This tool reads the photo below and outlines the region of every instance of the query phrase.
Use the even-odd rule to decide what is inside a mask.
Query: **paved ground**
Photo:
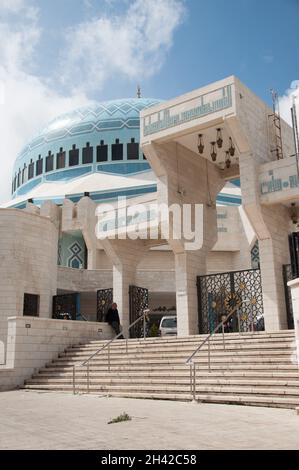
[[[24,391],[0,392],[0,449],[94,449],[98,450],[133,449],[194,449],[202,450],[209,449],[299,449],[299,416],[292,410],[175,402],[108,398],[94,396]],[[109,420],[124,412],[132,416],[132,421],[107,425]]]

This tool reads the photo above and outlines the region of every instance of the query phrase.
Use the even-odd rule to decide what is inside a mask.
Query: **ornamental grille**
[[[229,272],[203,276],[199,276],[197,281],[199,306],[199,333],[204,334],[211,333],[221,321],[222,315],[228,315],[236,303],[240,303],[237,315],[233,316],[229,323],[225,326],[226,332],[236,332],[240,330],[242,332],[264,330],[263,311],[263,304],[261,280],[261,274],[259,269],[250,269],[241,271]]]
[[[105,322],[106,320],[106,315],[113,302],[113,291],[112,287],[107,289],[102,289],[97,291],[97,321],[100,322]]]
[[[292,269],[291,265],[290,264],[288,265],[283,265],[283,274],[285,293],[286,308],[288,329],[294,329],[294,325],[293,308],[292,303],[291,290],[289,286],[286,284],[290,281],[293,280]]]
[[[140,287],[134,286],[130,286],[129,290],[130,306],[130,324],[134,322],[138,318],[143,315],[143,311],[148,308],[149,302],[148,289]],[[141,319],[130,331],[130,338],[138,338],[143,337],[144,333],[143,328],[144,323]]]

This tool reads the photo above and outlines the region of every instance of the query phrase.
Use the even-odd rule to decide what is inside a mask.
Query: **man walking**
[[[120,322],[119,315],[116,302],[115,304],[114,302],[109,309],[106,316],[106,322],[112,327],[115,332],[116,336],[120,333]]]

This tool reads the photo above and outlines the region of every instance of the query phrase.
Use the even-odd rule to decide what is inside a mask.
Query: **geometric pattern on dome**
[[[99,104],[89,105],[64,114],[51,121],[49,125],[40,132],[39,135],[26,145],[20,153],[16,161],[22,158],[24,155],[42,145],[62,139],[71,136],[78,136],[98,132],[116,130],[120,130],[124,128],[133,129],[139,128],[140,122],[139,114],[142,110],[158,104],[162,100],[139,98],[141,99],[126,99],[107,101]]]

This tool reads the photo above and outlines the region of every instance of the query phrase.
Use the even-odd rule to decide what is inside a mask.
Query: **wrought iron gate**
[[[232,318],[230,324],[226,326],[226,331],[231,332],[238,331],[240,326],[240,331],[253,331],[264,330],[262,289],[261,282],[261,276],[259,268],[239,271],[222,273],[203,276],[199,276],[197,281],[198,291],[199,319],[199,332],[203,334],[210,333],[221,321],[222,315],[227,315],[231,303],[237,300],[241,302],[238,314]]]
[[[97,291],[97,321],[100,322],[104,322],[106,317],[107,312],[113,302],[113,290],[114,289],[111,288],[107,289],[102,289]]]
[[[130,324],[132,323],[139,317],[143,314],[144,309],[148,309],[148,289],[140,287],[134,286],[130,286],[129,290],[130,310]],[[130,338],[138,338],[143,336],[143,321],[140,321],[131,329],[130,334]]]
[[[291,265],[283,265],[283,274],[285,293],[286,308],[287,318],[288,329],[294,329],[294,325],[293,308],[292,303],[291,290],[288,286],[287,283],[292,280],[293,280],[292,267]]]
[[[76,320],[77,316],[80,312],[80,293],[75,293],[71,294],[58,295],[53,297],[53,319],[62,319],[64,315],[62,314],[68,314],[72,320]]]

